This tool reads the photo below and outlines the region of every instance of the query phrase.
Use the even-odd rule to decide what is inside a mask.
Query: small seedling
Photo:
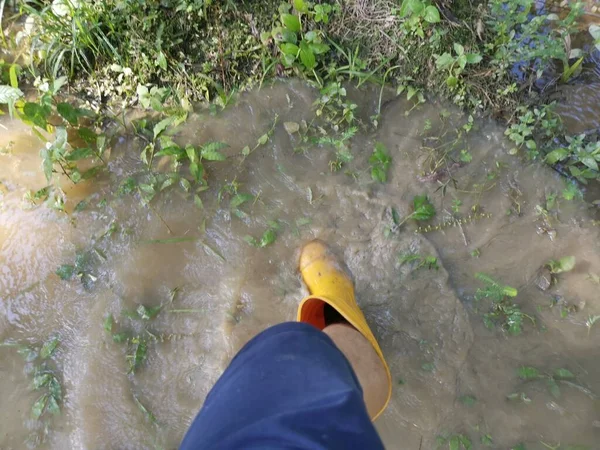
[[[426,195],[421,195],[419,196],[415,196],[413,200],[413,212],[409,215],[404,218],[398,225],[398,227],[402,226],[405,222],[411,219],[417,221],[424,221],[429,220],[435,216],[436,212],[434,207],[431,203]]]
[[[430,270],[434,269],[439,271],[438,258],[430,255],[424,256],[417,254],[409,254],[400,255],[399,260],[400,265],[417,261],[418,263],[413,270],[417,270],[421,268],[426,268]]]
[[[477,400],[474,396],[470,395],[464,395],[459,398],[459,399],[463,405],[470,407],[474,405],[477,401]]]
[[[371,168],[371,176],[373,180],[384,184],[387,180],[387,174],[389,167],[391,163],[391,158],[386,148],[383,144],[378,142],[375,146],[373,153],[369,159],[369,163]]]
[[[244,239],[247,243],[254,247],[259,248],[264,248],[270,245],[276,240],[277,234],[274,228],[270,226],[263,234],[259,240],[249,235],[245,236]]]
[[[488,447],[493,447],[493,439],[491,435],[490,434],[482,435],[480,440],[483,446]]]
[[[527,318],[535,325],[535,319],[527,314],[523,313],[518,305],[514,303],[510,299],[516,297],[518,293],[517,289],[500,284],[487,275],[482,273],[476,273],[476,278],[486,284],[486,288],[479,288],[475,295],[475,300],[479,301],[485,298],[492,300],[492,310],[488,313],[484,314],[483,319],[484,323],[487,328],[493,328],[495,324],[500,324],[505,331],[512,335],[519,335],[522,331],[523,318]]]
[[[437,444],[437,449],[440,449],[447,444],[448,450],[462,450],[460,449],[468,450],[472,450],[472,443],[470,439],[466,435],[462,434],[455,434],[447,437],[443,436],[438,436],[436,440]]]

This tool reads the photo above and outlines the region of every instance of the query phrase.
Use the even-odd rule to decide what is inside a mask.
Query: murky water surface
[[[334,174],[328,170],[333,149],[315,146],[294,153],[300,139],[285,132],[283,122],[311,120],[315,91],[295,82],[242,96],[237,104],[216,117],[201,113],[187,122],[175,138],[182,144],[201,144],[215,139],[229,143],[227,162],[207,163],[210,189],[202,194],[203,210],[177,188],[163,192],[146,208],[136,196],[114,196],[120,182],[130,175],[139,180],[143,171],[138,154],[144,143],[125,136],[112,151],[109,173],[91,183],[68,189],[69,209],[84,198],[89,207],[65,216],[44,206],[28,209],[23,194],[44,187],[37,141],[24,127],[4,119],[0,147],[14,140],[11,153],[0,157],[1,204],[0,221],[0,343],[38,345],[57,335],[61,342],[48,364],[55,369],[64,391],[62,413],[39,422],[31,418],[31,407],[40,394],[32,390],[33,363],[27,363],[14,346],[0,346],[0,448],[107,449],[176,448],[211,387],[235,353],[253,335],[271,325],[295,318],[295,307],[304,294],[296,269],[297,249],[308,240],[321,237],[344,257],[355,278],[358,298],[385,352],[395,381],[393,400],[377,425],[388,449],[435,449],[437,436],[461,433],[470,437],[474,448],[483,448],[486,434],[492,438],[491,448],[506,449],[524,441],[533,450],[549,445],[586,445],[591,449],[600,449],[600,324],[588,331],[585,323],[590,315],[600,315],[599,288],[593,277],[600,274],[599,234],[583,203],[557,199],[544,220],[537,205],[546,206],[548,197],[563,190],[563,181],[551,169],[509,157],[502,130],[488,123],[476,123],[468,138],[449,154],[457,160],[461,148],[473,155],[470,163],[451,162],[432,174],[429,149],[453,141],[465,118],[440,104],[427,104],[405,115],[410,106],[397,99],[386,104],[378,132],[360,132],[350,146],[355,159]],[[479,271],[519,290],[515,301],[536,323],[525,320],[522,334],[512,337],[500,328],[486,329],[481,316],[490,310],[489,300],[474,301],[474,293],[482,284],[473,277]],[[411,221],[396,229],[392,209],[401,218],[410,213],[413,196],[428,193],[437,210],[433,231],[419,234]],[[147,362],[128,374],[131,345],[115,342],[103,325],[108,314],[114,315],[113,333],[127,332],[147,338]],[[577,258],[575,270],[559,275],[557,283],[544,292],[536,284],[540,268],[549,260],[571,255]],[[367,162],[376,140],[385,144],[392,158],[387,184],[372,182]],[[560,395],[550,393],[547,379],[525,382],[516,375],[520,366],[535,366],[544,374],[565,367],[575,378],[558,382]],[[55,273],[58,266],[73,262],[81,251],[89,253],[83,280],[62,281]],[[219,194],[226,182],[257,198],[232,211],[229,193]],[[243,160],[237,155],[269,129],[276,114],[280,116],[272,139]],[[363,117],[373,115],[378,93],[358,91],[353,94]],[[244,236],[260,237],[276,220],[277,240],[262,250],[248,245]],[[438,271],[398,261],[406,253],[438,257]],[[152,320],[136,319],[125,313],[141,306],[165,305]],[[194,240],[163,243],[154,240],[174,237]],[[434,227],[463,218],[465,224]],[[154,415],[153,423],[138,402]],[[520,399],[506,400],[514,392]]]

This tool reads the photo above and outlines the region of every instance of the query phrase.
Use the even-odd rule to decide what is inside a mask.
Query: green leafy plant
[[[400,265],[416,262],[417,263],[414,268],[415,271],[421,268],[426,268],[429,270],[439,270],[438,258],[431,255],[422,256],[418,254],[410,253],[399,256],[399,261]]]
[[[448,74],[446,81],[447,86],[452,89],[457,87],[459,82],[459,77],[468,64],[477,64],[481,62],[482,56],[478,53],[466,53],[464,47],[458,43],[454,43],[453,47],[454,53],[446,52],[436,57],[436,68],[447,72]]]
[[[53,415],[60,413],[60,406],[63,400],[63,392],[58,373],[51,363],[60,342],[59,336],[53,336],[40,345],[26,345],[13,342],[8,342],[0,343],[0,347],[12,347],[16,348],[18,353],[22,355],[28,365],[26,370],[32,376],[32,387],[34,391],[40,391],[41,395],[36,400],[33,404],[31,410],[31,415],[33,419],[38,420],[47,418],[48,414]]]
[[[545,382],[549,392],[554,398],[559,398],[561,394],[559,383],[564,383],[568,385],[572,385],[574,384],[571,380],[575,379],[575,375],[567,369],[563,368],[559,368],[553,369],[548,372],[542,372],[537,368],[529,366],[521,366],[517,371],[519,378],[524,381],[543,381]]]
[[[369,159],[369,163],[371,168],[371,176],[373,180],[384,184],[387,180],[387,174],[389,167],[391,164],[391,158],[386,148],[383,144],[379,142],[375,144],[375,148],[372,154]]]
[[[244,237],[245,241],[252,246],[258,248],[264,248],[270,245],[277,239],[277,234],[276,230],[280,227],[277,223],[271,223],[269,228],[264,232],[260,239],[257,239],[249,235]]]
[[[415,196],[413,200],[413,212],[404,218],[398,225],[399,227],[409,220],[414,220],[420,222],[429,220],[434,217],[436,213],[434,207],[431,203],[426,195],[422,195],[418,196]]]
[[[317,29],[303,30],[311,18],[316,23],[328,23],[330,14],[334,8],[327,3],[314,5],[303,0],[294,0],[292,13],[289,4],[283,4],[279,7],[281,14],[279,24],[272,30],[271,35],[275,41],[281,54],[281,62],[286,67],[296,67],[303,71],[312,73],[318,81],[319,78],[315,70],[318,63],[318,57],[330,51],[329,45],[323,42],[323,33]],[[268,41],[268,34],[263,34],[263,42]]]
[[[546,162],[553,165],[559,163],[565,166],[569,170],[570,174],[583,184],[587,184],[589,179],[598,179],[600,176],[599,168],[600,156],[600,141],[590,141],[584,133],[577,136],[565,136],[566,146],[553,150],[546,155]]]
[[[476,291],[475,300],[489,299],[492,303],[491,311],[483,315],[483,319],[484,323],[487,328],[493,328],[495,324],[500,324],[505,331],[512,335],[517,335],[521,333],[524,319],[528,319],[535,325],[535,319],[527,314],[523,313],[518,305],[514,303],[511,299],[517,296],[518,292],[515,288],[500,284],[487,275],[482,273],[478,273],[474,276],[486,285],[484,288],[480,288]]]
[[[414,34],[423,39],[425,39],[425,31],[428,25],[437,23],[441,20],[438,8],[428,0],[403,0],[399,13],[400,17],[404,18],[403,27],[410,34]]]
[[[472,443],[468,436],[464,434],[452,434],[454,435],[445,436],[441,435],[436,438],[437,449],[441,449],[442,447],[447,446],[448,450],[462,450],[460,449],[468,450],[472,450]]]

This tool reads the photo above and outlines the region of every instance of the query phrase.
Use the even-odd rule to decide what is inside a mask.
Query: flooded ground
[[[241,96],[236,105],[217,115],[199,114],[186,123],[176,137],[179,143],[198,145],[211,141],[227,142],[228,161],[207,163],[210,189],[200,194],[204,209],[175,187],[159,195],[146,207],[136,195],[114,195],[127,176],[142,180],[144,171],[138,155],[144,143],[125,136],[112,151],[109,174],[67,191],[69,211],[84,198],[88,207],[67,215],[43,206],[29,209],[23,194],[45,186],[38,153],[40,143],[25,128],[4,119],[0,148],[14,140],[11,152],[0,157],[0,179],[3,189],[0,217],[0,343],[0,448],[175,449],[206,395],[235,352],[255,334],[269,326],[295,317],[296,305],[304,294],[296,268],[298,247],[314,237],[327,241],[344,257],[356,281],[357,295],[389,362],[395,383],[392,403],[376,424],[388,449],[435,449],[440,436],[467,435],[475,448],[507,449],[524,442],[528,449],[600,448],[600,325],[586,327],[589,316],[600,315],[598,276],[600,272],[599,231],[583,202],[561,199],[564,182],[552,169],[510,157],[502,129],[490,123],[476,123],[466,139],[456,138],[466,118],[438,104],[426,104],[406,114],[411,105],[396,99],[385,104],[378,132],[361,131],[351,142],[353,161],[331,174],[332,148],[314,146],[295,152],[300,143],[297,133],[289,135],[283,124],[311,119],[315,92],[299,83],[288,83]],[[27,362],[17,350],[24,345],[38,346],[55,336],[61,341],[47,364],[55,371],[65,396],[61,414],[40,421],[31,419],[31,407],[40,395],[31,388],[35,361]],[[486,286],[474,277],[478,271],[519,290],[515,302],[535,323],[525,317],[521,334],[514,336],[498,327],[486,328],[482,316],[492,308],[489,299],[475,300],[476,289]],[[398,227],[396,222],[411,213],[413,196],[428,194],[438,215],[419,234],[413,220]],[[392,159],[387,184],[371,180],[368,159],[376,142],[384,143]],[[544,291],[537,286],[542,265],[565,256],[576,256],[575,269],[558,275],[556,283]],[[123,332],[145,339],[148,358],[129,374],[135,343],[116,342],[113,336]],[[521,366],[532,366],[549,375],[562,368],[574,374],[564,379],[544,378],[523,382],[516,373]],[[86,254],[81,277],[65,282],[54,273],[61,264],[74,264],[78,254]],[[374,114],[378,93],[367,90],[353,93],[362,118]],[[278,115],[273,137],[244,159],[239,155],[270,128]],[[263,249],[247,243],[247,235],[259,239],[267,229],[274,229],[277,239]],[[405,261],[410,254],[437,257],[437,268],[419,267],[419,261]],[[226,184],[254,198],[234,208]],[[136,316],[139,305],[164,307],[149,321]],[[432,172],[432,159],[452,148],[448,161]]]

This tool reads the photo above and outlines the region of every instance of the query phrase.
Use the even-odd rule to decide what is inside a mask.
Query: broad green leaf
[[[297,56],[299,51],[299,47],[297,45],[290,43],[284,43],[280,45],[280,48],[283,53],[287,55],[291,55],[295,57]]]
[[[533,367],[527,366],[523,366],[518,369],[518,375],[521,379],[525,380],[529,380],[536,379],[540,378],[540,374],[539,370]]]
[[[305,67],[309,70],[313,70],[316,65],[316,60],[314,55],[312,51],[306,42],[302,41],[300,48],[300,59]]]
[[[198,153],[195,147],[191,146],[192,145],[187,145],[185,148],[186,154],[191,164],[199,162],[198,161]]]
[[[317,55],[323,54],[328,52],[330,49],[329,45],[322,43],[313,43],[309,44],[309,47],[314,54]]]
[[[70,280],[74,274],[76,268],[72,265],[65,264],[63,265],[62,265],[57,269],[55,273],[63,280]]]
[[[464,47],[460,44],[455,42],[453,45],[454,50],[458,56],[463,55],[464,53]]]
[[[466,59],[467,63],[472,64],[477,64],[482,61],[482,56],[478,54],[470,53],[466,55]]]
[[[301,28],[301,25],[299,17],[295,15],[289,14],[282,14],[281,19],[284,26],[290,31],[291,31],[295,33],[300,32]]]
[[[269,138],[268,134],[264,134],[258,139],[257,143],[260,145],[263,145],[267,143],[269,139]]]
[[[125,342],[129,339],[129,335],[128,334],[124,332],[119,332],[121,333],[117,333],[113,334],[112,338],[115,343],[121,343]]]
[[[203,149],[201,151],[201,155],[203,159],[205,159],[209,161],[224,161],[227,159],[225,155],[215,150]]]
[[[425,194],[420,196],[415,196],[413,202],[414,212],[410,215],[414,220],[421,221],[429,220],[436,214],[435,209]]]
[[[502,289],[502,293],[506,296],[511,297],[515,297],[518,295],[518,291],[517,289],[510,286],[503,286]]]
[[[194,204],[200,209],[204,209],[204,206],[202,201],[198,194],[195,194],[194,197]]]
[[[567,158],[570,154],[568,150],[563,148],[559,148],[559,149],[554,150],[547,154],[545,158],[546,162],[549,164],[554,164],[557,162],[562,161]]]
[[[93,153],[92,149],[83,147],[85,148],[79,148],[75,149],[66,155],[65,154],[65,159],[68,161],[76,161],[84,159],[91,157],[94,153]]]
[[[477,401],[475,397],[471,395],[465,395],[460,397],[460,401],[466,406],[473,406],[476,402]]]
[[[157,57],[157,63],[159,67],[163,70],[167,70],[167,62],[165,54],[161,51],[160,51]]]
[[[486,434],[486,435],[481,436],[481,444],[487,447],[492,447],[493,445],[493,440],[491,435],[490,434]]]
[[[465,450],[471,450],[472,446],[472,444],[470,440],[467,436],[461,434],[460,436],[459,434],[459,439]]]
[[[588,156],[581,158],[581,162],[586,166],[591,169],[597,172],[599,171],[598,163],[596,161],[593,156]]]
[[[287,29],[283,29],[281,33],[282,41],[283,42],[294,44],[297,44],[298,40],[296,33],[291,31]]]
[[[50,107],[46,106],[45,107],[36,103],[26,102],[23,108],[23,112],[25,119],[29,121],[35,125],[43,129],[47,129],[47,120],[51,113]]]
[[[112,314],[108,314],[105,319],[103,323],[104,330],[111,334],[113,326],[114,322],[114,319]]]
[[[33,387],[36,391],[42,387],[47,385],[50,381],[52,377],[53,376],[49,373],[43,373],[39,374],[36,374],[33,379]]]
[[[94,131],[86,127],[83,127],[78,129],[78,133],[79,137],[89,144],[95,144],[96,141],[98,136]]]
[[[559,369],[555,369],[554,374],[554,375],[558,378],[568,379],[575,378],[575,376],[572,372],[567,369],[561,368],[557,368]]]
[[[133,355],[128,355],[130,362],[130,368],[129,373],[133,373],[143,364],[147,357],[147,346],[146,342],[142,339],[138,338],[138,342],[136,343],[135,348]]]
[[[409,15],[420,15],[425,8],[425,3],[421,0],[404,0],[401,7],[400,12],[402,17],[405,17]]]
[[[49,396],[48,394],[44,394],[36,400],[32,407],[32,417],[35,419],[39,419],[43,413],[46,407],[48,400]]]
[[[450,53],[446,52],[436,58],[436,67],[439,69],[443,69],[451,65],[455,60],[454,58]]]
[[[552,378],[548,378],[547,380],[547,384],[549,391],[554,398],[560,398],[560,393],[561,395],[560,389],[556,381]]]
[[[154,307],[148,307],[142,304],[141,304],[137,307],[136,311],[139,317],[144,320],[150,320],[153,318],[161,311],[162,307],[161,305]]]
[[[78,124],[78,119],[79,115],[77,109],[72,106],[71,104],[67,103],[58,103],[56,107],[59,114],[72,125],[75,126]]]
[[[60,413],[60,408],[58,404],[57,399],[53,396],[49,396],[48,401],[46,408],[46,410],[50,413],[54,415]]]
[[[377,181],[381,183],[385,183],[387,180],[387,174],[381,167],[377,166],[371,168],[371,176],[374,181]]]
[[[42,347],[40,351],[40,358],[42,359],[46,359],[50,357],[54,352],[60,342],[59,337],[55,336],[45,342]]]
[[[156,139],[173,123],[174,119],[174,117],[167,117],[156,124],[153,128],[153,133],[154,139]]]
[[[594,39],[595,40],[600,40],[600,26],[596,24],[591,24],[589,27],[589,32]]]
[[[211,161],[223,161],[227,158],[217,150],[220,150],[228,147],[228,144],[221,142],[210,142],[201,146],[200,151],[202,158]]]
[[[457,435],[453,436],[452,436],[449,441],[449,450],[459,450],[460,446],[460,440],[459,436],[455,436]]]
[[[436,6],[432,5],[430,5],[426,7],[424,11],[423,18],[426,22],[431,23],[436,23],[440,22],[440,15],[438,10]]]
[[[179,183],[181,187],[185,192],[189,192],[191,188],[191,185],[189,181],[185,178],[181,178],[179,181]]]
[[[203,178],[204,174],[204,166],[199,162],[197,163],[191,163],[190,166],[190,171],[196,182],[200,182]]]
[[[305,1],[303,0],[294,0],[293,5],[294,3],[294,7],[298,12],[303,13],[307,13],[308,11],[308,7]]]
[[[276,237],[276,232],[272,229],[268,229],[263,235],[260,240],[259,245],[262,249],[263,248],[271,244],[275,241]]]
[[[57,379],[54,375],[52,375],[48,384],[48,390],[51,396],[55,398],[56,399],[62,399],[62,389],[60,384]]]
[[[230,201],[230,208],[236,208],[240,206],[245,203],[254,199],[254,196],[250,194],[240,193],[234,196]]]
[[[553,260],[548,263],[548,267],[550,268],[551,272],[555,274],[562,273],[570,271],[575,267],[576,261],[575,256],[567,256],[557,260]]]

